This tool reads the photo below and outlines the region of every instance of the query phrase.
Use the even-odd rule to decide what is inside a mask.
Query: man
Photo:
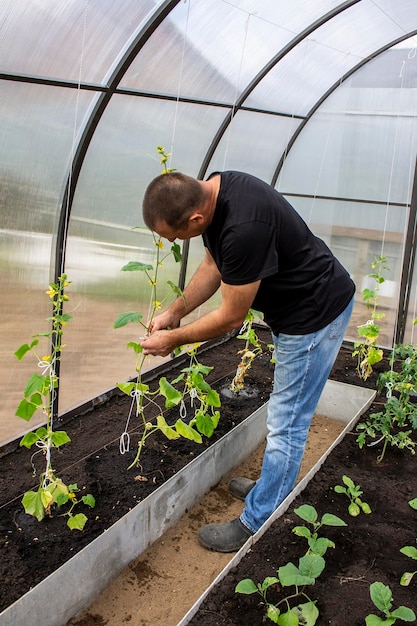
[[[202,235],[205,248],[205,257],[184,291],[185,301],[180,297],[152,322],[149,336],[141,342],[145,354],[168,356],[176,346],[214,338],[241,326],[250,307],[261,311],[272,332],[275,349],[274,387],[268,404],[267,443],[260,477],[256,482],[243,478],[235,478],[229,486],[230,492],[246,501],[242,516],[229,522],[205,525],[199,532],[200,543],[207,548],[222,552],[237,551],[253,533],[257,531],[293,488],[298,474],[312,417],[344,336],[352,310],[355,287],[348,274],[321,239],[316,238],[291,205],[271,186],[252,176],[241,172],[214,172],[206,181],[200,181],[178,172],[160,175],[150,183],[143,200],[143,217],[147,226],[161,236],[171,241]],[[211,297],[219,287],[221,291],[221,304],[217,309],[186,325],[179,326],[180,320]]]

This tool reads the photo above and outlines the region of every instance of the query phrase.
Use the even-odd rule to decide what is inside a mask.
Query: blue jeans
[[[246,498],[243,512],[240,518],[244,525],[255,533],[267,519],[278,507],[295,485],[302,459],[312,418],[321,394],[338,353],[353,309],[353,297],[351,302],[335,320],[319,331],[304,335],[273,334],[275,349],[275,359],[274,386],[269,400],[267,419],[268,435],[260,477]]]

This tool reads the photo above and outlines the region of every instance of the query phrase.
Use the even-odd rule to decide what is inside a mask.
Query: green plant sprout
[[[325,561],[322,556],[315,554],[307,554],[300,558],[297,566],[290,562],[278,569],[278,577],[268,577],[260,584],[255,584],[252,579],[246,579],[239,581],[235,588],[235,592],[249,595],[257,592],[262,598],[266,606],[266,615],[272,622],[281,626],[303,624],[307,626],[314,626],[319,616],[319,612],[316,606],[316,601],[311,600],[305,591],[306,586],[313,585],[325,566]],[[296,587],[291,593],[276,604],[270,603],[267,598],[267,592],[270,587],[278,584],[283,588],[288,587]],[[291,606],[290,600],[303,599],[308,601]]]
[[[357,328],[360,341],[354,343],[354,349],[352,356],[357,356],[357,371],[360,377],[366,380],[372,372],[375,364],[382,360],[383,356],[383,351],[376,345],[380,332],[380,326],[377,322],[385,317],[385,315],[376,311],[379,303],[379,291],[385,280],[383,276],[383,272],[389,270],[385,256],[377,256],[370,267],[374,271],[366,276],[374,279],[375,285],[374,289],[365,288],[362,292],[362,298],[368,310],[371,310],[371,318],[364,324],[361,325]]]
[[[244,388],[244,381],[251,366],[256,357],[262,353],[262,347],[258,336],[253,326],[256,319],[262,319],[262,314],[254,309],[249,309],[244,321],[244,323],[237,338],[245,341],[245,347],[237,353],[241,355],[241,359],[230,387],[233,392],[237,393]]]
[[[325,537],[319,537],[319,530],[324,526],[342,527],[348,525],[340,518],[332,514],[324,513],[319,521],[317,511],[312,505],[304,504],[294,510],[294,513],[303,520],[311,525],[311,529],[306,526],[297,526],[293,528],[292,532],[296,535],[307,539],[309,548],[307,554],[311,553],[323,556],[329,547],[335,547],[334,542]]]
[[[334,542],[324,537],[319,537],[318,532],[323,525],[340,527],[347,525],[343,520],[332,514],[325,513],[319,521],[317,510],[312,505],[304,504],[293,511],[296,515],[311,525],[312,530],[305,526],[297,526],[292,529],[295,535],[307,538],[309,547],[305,555],[299,559],[298,567],[290,562],[277,570],[278,577],[266,577],[262,583],[255,584],[252,579],[243,579],[235,586],[235,592],[249,595],[257,592],[262,598],[266,607],[266,617],[280,626],[295,626],[303,624],[305,626],[314,626],[319,616],[319,612],[314,601],[308,596],[305,590],[306,586],[315,584],[315,580],[324,571],[325,563],[323,556],[329,547],[335,547]],[[267,595],[268,589],[275,585],[283,587],[295,586],[295,591],[283,598],[276,604],[269,602]],[[300,599],[306,599],[308,602],[299,603]],[[299,600],[294,606],[294,600]],[[285,606],[285,612],[280,606]]]
[[[189,349],[190,361],[189,367],[182,370],[181,374],[175,381],[169,382],[165,376],[160,379],[158,388],[153,392],[143,380],[143,371],[147,355],[144,355],[140,343],[132,341],[127,344],[135,353],[136,362],[135,366],[136,378],[135,382],[123,382],[116,385],[122,392],[132,397],[132,403],[125,430],[120,437],[120,449],[122,453],[128,452],[130,445],[130,437],[128,431],[129,421],[134,408],[137,417],[141,419],[143,429],[136,455],[128,469],[138,465],[143,447],[149,436],[160,430],[168,439],[176,439],[182,436],[198,443],[202,442],[202,435],[212,436],[220,418],[219,408],[221,404],[219,394],[206,382],[205,377],[212,369],[201,364],[197,358],[197,343]],[[156,313],[171,295],[184,298],[181,289],[171,281],[167,281],[171,291],[160,301],[158,292],[160,271],[166,259],[172,256],[176,262],[181,262],[181,248],[175,241],[169,251],[164,253],[164,243],[160,237],[152,232],[155,249],[155,260],[152,265],[133,260],[123,267],[121,271],[144,272],[151,288],[151,307],[145,323],[143,313],[132,311],[120,314],[114,323],[114,328],[118,329],[132,322],[137,323],[148,333]],[[180,416],[172,427],[167,423],[160,405],[162,401],[166,410],[178,406]],[[161,157],[160,162],[163,166],[163,175],[174,170],[166,166],[170,154],[165,152],[164,147],[158,146],[157,150]],[[160,411],[155,423],[147,420],[146,409],[151,403]],[[185,401],[188,396],[193,415],[187,424],[185,420],[187,413]],[[174,385],[181,383],[185,386],[180,392]]]
[[[372,512],[369,504],[363,501],[360,497],[363,493],[363,492],[360,486],[355,484],[351,478],[343,474],[342,479],[344,486],[340,485],[336,485],[334,488],[335,493],[344,494],[349,498],[348,512],[353,518],[359,515],[361,511],[366,514],[370,514]]]
[[[378,616],[370,613],[365,619],[366,626],[390,626],[398,620],[401,620],[407,622],[412,622],[416,620],[416,617],[413,611],[407,607],[401,606],[393,610],[392,609],[393,603],[392,590],[381,582],[375,582],[370,585],[370,596],[372,601],[376,608],[384,614],[385,618],[381,618]]]
[[[417,548],[414,546],[405,546],[400,549],[401,553],[412,559],[417,560]],[[413,572],[404,572],[400,580],[400,584],[403,586],[408,586],[410,583],[413,577],[417,572],[417,570]],[[417,498],[409,501],[408,503],[413,510],[417,510]]]
[[[375,440],[370,445],[375,445],[383,440],[383,448],[378,458],[379,463],[383,459],[388,445],[402,449],[407,449],[414,455],[416,443],[410,435],[417,429],[417,407],[412,398],[412,394],[417,393],[417,349],[411,344],[404,345],[398,344],[392,351],[390,358],[391,364],[390,371],[384,372],[379,375],[377,383],[377,388],[380,393],[385,389],[386,401],[382,411],[370,415],[366,421],[358,424],[356,428],[360,432],[357,441],[360,448],[364,446],[368,438]],[[394,371],[394,363],[398,364],[401,371]]]
[[[32,374],[26,385],[23,398],[20,402],[15,414],[28,422],[37,410],[42,410],[47,423],[35,431],[27,433],[20,441],[20,445],[29,449],[34,446],[44,454],[46,462],[45,471],[40,474],[39,488],[35,491],[31,490],[24,494],[22,501],[26,513],[36,517],[39,522],[46,516],[51,516],[55,507],[59,509],[65,505],[69,505],[62,514],[68,517],[67,524],[70,529],[82,530],[88,518],[83,513],[73,514],[74,507],[81,502],[92,508],[95,504],[94,497],[89,493],[80,498],[76,495],[79,490],[76,483],[67,485],[57,476],[52,466],[51,451],[69,442],[70,438],[65,431],[53,429],[53,407],[55,391],[58,385],[57,365],[64,345],[62,341],[63,329],[72,316],[62,312],[63,303],[69,299],[64,290],[70,283],[63,273],[56,283],[51,284],[47,292],[52,302],[52,317],[46,319],[52,323],[52,331],[33,335],[31,344],[24,343],[16,350],[15,355],[19,361],[29,352],[33,354],[42,372]],[[37,352],[40,337],[49,338],[51,350],[49,355],[41,357]]]

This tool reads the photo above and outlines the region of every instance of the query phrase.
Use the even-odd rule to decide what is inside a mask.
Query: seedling
[[[38,409],[45,415],[46,424],[35,431],[27,433],[19,444],[29,449],[33,446],[45,455],[46,469],[40,476],[39,488],[35,491],[29,491],[24,494],[22,501],[26,513],[34,516],[39,521],[53,514],[54,509],[69,505],[63,514],[68,517],[67,525],[71,529],[82,530],[87,520],[83,513],[73,514],[74,507],[81,502],[90,507],[95,507],[95,499],[90,493],[79,498],[75,495],[79,492],[76,484],[66,485],[56,474],[52,466],[51,451],[71,441],[65,430],[53,430],[53,410],[54,394],[58,384],[58,365],[64,345],[62,341],[63,329],[72,316],[62,312],[63,303],[69,299],[64,290],[70,283],[64,273],[56,283],[51,284],[47,292],[52,302],[52,317],[47,319],[52,325],[52,331],[33,335],[31,344],[22,344],[14,354],[20,361],[28,352],[34,355],[41,373],[35,372],[28,380],[23,397],[16,411],[17,416],[29,421]],[[49,338],[51,350],[49,355],[41,357],[36,351],[41,337]]]
[[[371,514],[371,509],[368,503],[362,501],[360,497],[363,493],[360,486],[355,484],[352,479],[345,475],[342,475],[342,480],[345,486],[337,485],[333,488],[335,492],[341,494],[345,494],[349,500],[348,512],[353,518],[359,515],[361,511],[366,514]]]
[[[377,342],[380,332],[380,326],[377,322],[385,317],[385,315],[377,311],[379,300],[379,291],[385,280],[383,272],[389,269],[387,265],[385,256],[378,256],[371,265],[372,273],[368,274],[368,277],[373,278],[375,282],[374,289],[365,288],[362,292],[362,298],[368,310],[371,310],[371,318],[364,324],[358,326],[358,334],[360,341],[354,343],[354,349],[352,356],[357,356],[357,371],[360,377],[366,380],[372,372],[375,364],[382,360],[383,356],[383,350],[377,347]]]
[[[319,616],[319,612],[314,601],[305,592],[306,587],[314,584],[316,579],[322,572],[325,566],[325,561],[322,556],[315,554],[307,554],[300,558],[297,566],[290,562],[278,569],[278,577],[268,577],[260,584],[255,584],[252,579],[244,579],[235,586],[235,593],[248,594],[258,593],[262,598],[266,607],[266,615],[272,622],[280,625],[301,624],[308,626],[314,626]],[[278,584],[283,588],[288,587],[296,587],[291,593],[275,604],[270,603],[267,598],[267,592],[270,587]],[[292,606],[290,602],[298,599],[298,601],[305,599],[307,602],[297,604]]]
[[[124,431],[120,439],[120,449],[122,453],[128,452],[130,447],[130,436],[128,430],[131,415],[134,411],[141,421],[142,431],[136,455],[128,469],[138,465],[143,447],[148,437],[157,432],[162,432],[169,440],[184,437],[202,444],[202,435],[212,436],[220,418],[219,408],[221,404],[219,395],[207,382],[205,377],[213,368],[202,365],[197,358],[197,344],[189,349],[190,359],[189,367],[183,369],[181,374],[175,381],[169,382],[165,376],[160,379],[158,388],[153,392],[143,380],[143,373],[147,355],[143,354],[141,343],[132,340],[127,346],[134,351],[136,361],[135,368],[137,376],[135,381],[118,383],[117,388],[132,398],[131,408]],[[132,261],[123,267],[121,271],[141,272],[145,274],[151,289],[151,304],[147,319],[139,311],[131,311],[120,314],[113,325],[117,329],[131,323],[138,323],[148,335],[155,315],[171,295],[184,298],[181,289],[170,281],[166,281],[170,288],[164,299],[159,296],[159,275],[166,259],[172,256],[176,262],[181,262],[181,248],[175,241],[169,251],[164,252],[164,243],[158,235],[152,232],[155,249],[155,259],[153,264],[146,264],[139,261]],[[172,426],[167,423],[163,414],[165,409],[170,409],[179,406],[179,418]],[[161,158],[160,163],[163,167],[162,174],[174,171],[166,166],[170,154],[165,152],[164,147],[158,146],[157,151]],[[155,422],[147,421],[146,409],[149,404],[156,406],[160,412]],[[186,422],[187,410],[185,400],[190,398],[191,418]],[[174,386],[183,383],[182,392]]]
[[[407,607],[401,606],[391,611],[393,604],[392,590],[381,582],[375,582],[370,585],[370,596],[372,601],[376,608],[384,614],[385,619],[379,617],[373,614],[369,614],[365,619],[366,626],[390,626],[395,623],[398,619],[407,622],[411,622],[415,621],[416,617],[413,611]]]
[[[245,341],[245,347],[237,353],[241,355],[241,359],[230,387],[233,392],[237,393],[244,388],[244,381],[251,366],[256,357],[262,353],[262,347],[253,325],[256,319],[262,319],[262,314],[254,309],[249,309],[244,321],[244,323],[237,338]]]
[[[390,371],[380,374],[377,385],[379,393],[384,390],[387,398],[382,411],[370,415],[367,421],[358,424],[357,429],[360,433],[357,439],[359,447],[363,447],[368,438],[375,440],[369,446],[383,441],[382,451],[378,458],[379,463],[383,459],[388,445],[408,450],[414,455],[416,443],[411,435],[413,431],[417,429],[417,407],[412,398],[417,391],[417,349],[411,344],[404,345],[398,344],[393,350],[390,357],[391,363]],[[394,371],[394,363],[400,364],[400,371]]]
[[[309,523],[312,528],[311,529],[306,526],[297,526],[293,528],[292,532],[298,536],[305,537],[308,542],[309,549],[307,553],[323,556],[329,547],[335,548],[334,542],[325,537],[319,537],[318,532],[323,526],[343,527],[348,525],[340,518],[332,514],[324,513],[320,521],[318,518],[318,514],[315,508],[309,504],[304,504],[294,510],[294,513],[303,520]]]
[[[412,559],[417,560],[417,548],[413,546],[405,546],[400,549],[401,553],[411,558]],[[404,572],[399,583],[403,586],[408,586],[410,583],[413,577],[417,572],[417,570],[413,572]],[[417,498],[416,498],[408,502],[412,509],[417,510]]]

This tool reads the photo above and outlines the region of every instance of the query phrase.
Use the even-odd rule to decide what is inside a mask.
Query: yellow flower
[[[159,249],[163,249],[164,245],[164,242],[160,239],[156,241],[155,240],[155,244]]]
[[[149,283],[152,287],[156,286],[157,283],[155,279],[151,279],[150,278]]]
[[[156,300],[153,303],[154,308],[156,309],[160,309],[162,305],[162,303]]]
[[[42,361],[49,361],[51,357],[50,355],[47,355],[42,357]]]
[[[49,290],[45,292],[51,298],[52,298],[58,293],[53,289],[54,288],[49,285]]]

